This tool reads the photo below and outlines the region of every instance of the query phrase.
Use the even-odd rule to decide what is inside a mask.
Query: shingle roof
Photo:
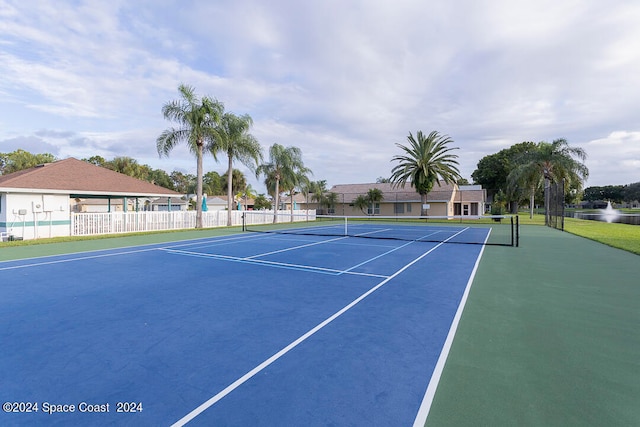
[[[166,197],[156,198],[152,198],[151,201],[152,204],[166,204],[168,203],[168,199],[170,199],[172,205],[184,205],[188,203],[187,200],[183,199],[183,197],[173,196],[168,198]]]
[[[299,193],[295,193],[293,198],[294,202],[299,204],[308,202],[307,201],[307,197],[303,194]],[[279,202],[285,203],[290,203],[291,199],[291,195],[284,195],[279,198]],[[309,201],[311,202],[310,198],[309,196]]]
[[[403,188],[390,183],[366,183],[364,184],[341,184],[335,185],[328,191],[344,195],[344,201],[340,200],[341,202],[350,203],[359,195],[366,194],[369,189],[375,188],[380,189],[386,202],[398,202],[421,201],[420,195],[408,184]],[[435,184],[432,191],[428,193],[428,200],[433,201],[445,201],[451,199],[454,189],[453,185],[441,181]]]
[[[91,195],[136,196],[181,196],[177,192],[98,166],[73,158],[62,160],[38,166],[6,175],[0,176],[0,191],[27,190],[31,192],[36,191],[50,191],[56,193]]]

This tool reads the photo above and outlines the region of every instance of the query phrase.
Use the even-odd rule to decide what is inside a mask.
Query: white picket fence
[[[71,213],[71,236],[81,236],[167,230],[195,228],[196,220],[196,211],[165,211],[161,212],[153,211],[136,212],[86,213]],[[203,228],[223,227],[227,226],[228,211],[224,210],[202,212]],[[315,220],[316,210],[294,210],[294,221]],[[232,217],[232,226],[241,226],[243,213],[253,211],[231,211]],[[264,215],[250,215],[247,223],[262,223]],[[278,211],[278,218],[290,218],[290,211]],[[271,214],[273,219],[273,211],[260,211],[267,215]]]

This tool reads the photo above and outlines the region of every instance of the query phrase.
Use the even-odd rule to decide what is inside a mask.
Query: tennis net
[[[249,232],[257,232],[302,235],[309,235],[381,239],[468,244],[481,244],[507,246],[519,246],[519,223],[517,215],[485,216],[474,217],[446,216],[341,216],[328,215],[277,213],[260,211],[246,211],[243,216],[243,230]]]

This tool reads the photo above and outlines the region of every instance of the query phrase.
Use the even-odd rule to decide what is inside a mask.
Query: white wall
[[[31,239],[64,236],[70,235],[70,196],[66,194],[8,193],[3,195],[2,212],[0,219],[0,231],[6,231],[11,235],[22,238],[26,240]]]

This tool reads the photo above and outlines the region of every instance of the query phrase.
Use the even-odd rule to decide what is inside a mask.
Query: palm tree
[[[530,219],[533,218],[536,191],[541,187],[543,180],[542,175],[538,173],[538,169],[535,164],[527,163],[518,165],[511,171],[507,177],[507,190],[512,193],[517,193],[517,189],[521,188],[528,192],[529,198]]]
[[[328,214],[335,214],[335,208],[334,208],[337,203],[339,199],[339,197],[337,193],[333,192],[328,192],[330,193],[327,193],[324,199],[324,205],[327,206]]]
[[[279,206],[279,195],[281,191],[280,184],[285,189],[295,188],[297,184],[295,175],[299,172],[304,170],[309,171],[304,167],[301,150],[296,147],[285,147],[276,143],[269,148],[269,162],[259,166],[256,174],[265,176],[265,183],[268,189],[273,189],[274,203],[274,217],[273,222],[277,223],[277,213]],[[293,181],[293,187],[290,186]]]
[[[245,188],[247,184],[246,178],[242,171],[234,168],[231,179],[231,183],[232,191],[235,192],[239,191]],[[221,176],[222,188],[225,193],[228,192],[228,171]]]
[[[358,209],[360,209],[363,213],[368,215],[368,211],[364,210],[369,208],[369,201],[366,196],[361,194],[356,197],[353,201],[353,206]]]
[[[250,184],[248,184],[242,190],[237,192],[236,195],[236,199],[239,200],[244,200],[244,210],[247,210],[247,199],[250,198],[254,198],[258,195],[257,194]]]
[[[375,215],[375,204],[380,202],[384,200],[383,194],[381,190],[377,188],[372,188],[368,190],[367,195],[360,195],[354,199],[353,203],[354,207],[361,209],[364,214],[368,215]]]
[[[427,201],[427,195],[432,189],[436,182],[440,187],[440,178],[448,184],[454,184],[461,177],[458,168],[457,155],[450,152],[459,148],[447,146],[454,141],[449,136],[441,135],[435,131],[431,132],[426,138],[421,131],[417,131],[417,140],[410,132],[408,138],[409,146],[395,144],[404,151],[404,155],[395,155],[392,160],[400,162],[392,169],[391,182],[404,188],[407,181],[421,196],[423,207]],[[421,214],[425,216],[427,211],[423,209]]]
[[[559,183],[563,178],[571,184],[580,186],[582,182],[588,178],[589,172],[587,167],[583,163],[587,156],[585,151],[578,147],[571,147],[565,139],[556,139],[552,143],[542,142],[538,143],[535,150],[528,152],[520,159],[519,166],[515,169],[513,179],[528,177],[529,183],[544,180],[545,224],[549,225],[549,187],[551,183]]]
[[[291,214],[290,219],[292,223],[294,219],[294,197],[296,193],[296,189],[302,189],[310,183],[307,175],[311,173],[311,170],[300,164],[298,168],[287,173],[281,181],[283,190],[288,191],[290,198],[290,212]]]
[[[212,148],[212,152],[215,158],[217,152],[224,152],[228,158],[227,185],[228,211],[228,216],[227,225],[231,226],[232,213],[233,191],[232,181],[233,175],[233,161],[238,160],[254,172],[258,164],[262,159],[262,149],[256,138],[248,132],[253,123],[252,118],[248,115],[237,116],[232,113],[225,113],[216,129],[217,134],[215,144]]]
[[[306,210],[308,218],[309,212],[309,204],[310,200],[316,202],[316,213],[322,214],[317,210],[321,207],[321,203],[324,199],[324,194],[326,191],[326,180],[322,180],[320,181],[309,181],[304,185],[300,187],[301,193],[304,195],[307,208]]]
[[[202,160],[205,149],[210,150],[216,139],[216,127],[219,123],[224,111],[223,104],[214,99],[207,97],[198,98],[195,94],[194,88],[181,84],[178,89],[182,99],[169,102],[161,108],[165,119],[179,123],[178,127],[166,129],[156,140],[158,154],[168,156],[170,151],[177,145],[183,142],[187,144],[191,152],[195,154],[197,161],[196,216],[196,228],[202,228],[202,199],[203,169]]]
[[[274,170],[270,169],[270,164],[264,164],[259,167],[258,172],[259,172],[265,175],[264,182],[264,186],[265,184],[267,190],[267,194],[271,196],[273,202],[271,203],[275,204],[276,200],[275,194],[276,190],[276,174]],[[278,209],[278,207],[274,207],[274,209]],[[261,170],[262,167],[265,170]],[[281,190],[278,188],[279,192]]]
[[[328,192],[326,185],[326,180],[311,182],[310,189],[311,197],[311,201],[316,201],[317,208],[327,207],[327,214],[331,214],[331,211],[338,202],[339,198],[338,194],[334,192]],[[320,211],[324,213],[324,210]]]
[[[310,181],[308,185],[304,186],[302,190],[306,197],[308,204],[309,194],[311,201],[316,202],[316,208],[319,208],[324,205],[325,201],[325,194],[327,190],[326,185],[327,185],[326,180],[322,180],[318,181]]]

